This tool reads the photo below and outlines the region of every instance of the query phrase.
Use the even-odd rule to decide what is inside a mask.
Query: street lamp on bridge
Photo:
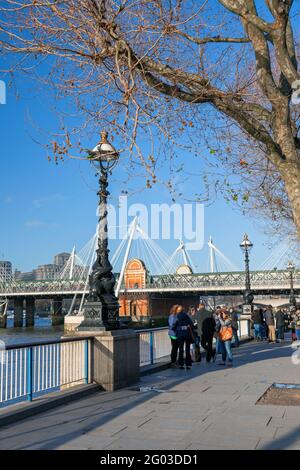
[[[243,240],[240,244],[241,249],[242,249],[245,254],[245,285],[244,300],[245,304],[250,305],[250,307],[252,303],[254,298],[253,294],[251,290],[250,276],[249,263],[249,253],[253,246],[253,244],[249,239],[247,234],[244,234]]]
[[[118,300],[115,295],[114,289],[115,285],[115,278],[112,271],[112,267],[109,261],[108,236],[107,215],[107,199],[109,195],[108,188],[108,176],[117,163],[119,154],[107,139],[108,135],[107,132],[100,132],[101,140],[94,149],[88,151],[88,158],[96,169],[96,173],[99,177],[99,190],[97,194],[99,198],[98,207],[99,224],[98,225],[98,238],[96,254],[96,260],[92,267],[89,277],[89,293],[86,301],[83,307],[83,315],[84,319],[78,328],[79,331],[109,330],[118,328],[119,307]]]
[[[289,261],[287,268],[288,272],[289,270],[290,278],[290,298],[289,296],[290,307],[295,307],[296,305],[296,300],[294,292],[293,282],[293,278],[295,269],[295,267],[292,261]]]

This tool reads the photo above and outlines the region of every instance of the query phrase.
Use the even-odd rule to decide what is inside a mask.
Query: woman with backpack
[[[194,327],[193,322],[188,314],[183,311],[183,307],[180,305],[178,305],[175,310],[177,318],[173,326],[173,330],[175,331],[178,343],[179,351],[179,355],[178,362],[180,369],[184,369],[184,362],[187,370],[191,368],[192,362],[190,352],[190,348],[191,344],[194,340],[194,336],[193,329]],[[185,359],[184,356],[184,351],[185,353]]]

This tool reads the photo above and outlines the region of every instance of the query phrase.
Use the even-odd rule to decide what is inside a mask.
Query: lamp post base
[[[103,310],[103,306],[101,301],[88,301],[84,304],[83,311],[83,315],[84,319],[80,325],[75,329],[78,331],[105,331],[109,328],[104,324],[102,316]]]
[[[89,331],[105,331],[119,328],[116,318],[119,306],[114,303],[110,304],[104,304],[100,301],[87,301],[83,307],[83,320],[80,324],[75,330],[84,332]]]

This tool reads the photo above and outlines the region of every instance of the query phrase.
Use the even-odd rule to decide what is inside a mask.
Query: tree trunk
[[[290,202],[293,215],[294,222],[299,236],[300,238],[300,163],[296,162],[286,162],[280,167],[280,172],[284,180],[287,193]]]

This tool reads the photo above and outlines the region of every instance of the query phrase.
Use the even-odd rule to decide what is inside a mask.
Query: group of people
[[[206,352],[206,362],[215,361],[218,353],[223,357],[219,365],[225,365],[232,366],[233,357],[231,349],[232,340],[233,336],[235,340],[235,346],[239,346],[238,329],[238,314],[234,311],[229,311],[225,308],[217,307],[215,312],[207,310],[204,303],[200,303],[197,309],[192,305],[186,313],[181,305],[173,305],[170,311],[169,322],[169,336],[171,340],[171,367],[176,367],[190,369],[193,362],[201,362],[200,344]],[[191,354],[191,348],[194,351],[193,360]],[[214,337],[217,343],[214,346]]]
[[[235,347],[239,347],[238,326],[238,313],[233,309],[229,309],[218,306],[214,311],[207,310],[205,305],[202,301],[198,307],[192,306],[185,312],[182,305],[173,305],[170,311],[169,322],[169,336],[171,340],[171,367],[176,367],[190,369],[193,362],[201,362],[200,345],[206,351],[206,362],[215,362],[218,352],[222,358],[220,365],[232,366],[233,359],[232,350],[232,342]],[[286,309],[274,308],[270,305],[264,308],[254,307],[251,316],[251,320],[254,338],[258,341],[266,340],[272,343],[284,341],[285,331],[291,330],[293,340],[300,340],[300,309],[295,308],[290,311]]]
[[[254,307],[251,317],[254,333],[254,339],[258,341],[268,340],[271,343],[280,342],[284,340],[285,332],[290,328],[295,333],[297,321],[296,315],[293,315],[285,310],[278,308],[274,308],[270,305],[264,308]],[[299,339],[300,337],[300,320],[299,322]]]

